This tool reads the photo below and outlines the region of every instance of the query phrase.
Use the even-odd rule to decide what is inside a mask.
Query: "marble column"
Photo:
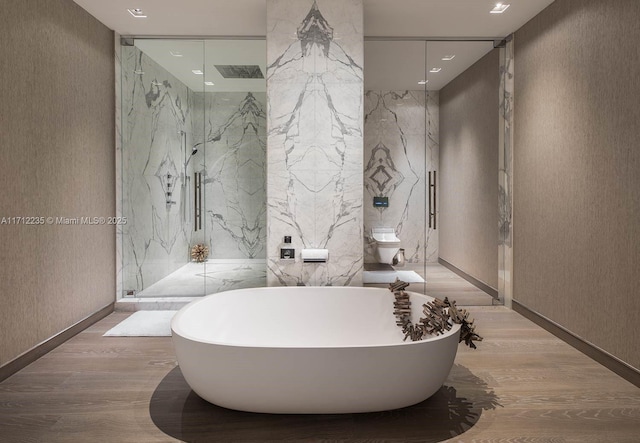
[[[361,285],[363,263],[363,0],[267,0],[267,279],[268,285]],[[299,256],[302,248],[320,248],[329,250],[329,260],[325,263],[302,263]],[[280,247],[285,236],[290,236],[297,255],[294,261],[280,260]]]

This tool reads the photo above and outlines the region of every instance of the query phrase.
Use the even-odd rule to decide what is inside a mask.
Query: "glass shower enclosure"
[[[120,178],[121,190],[120,213],[128,220],[119,233],[121,264],[118,277],[123,297],[194,297],[231,289],[266,286],[266,125],[266,41],[259,39],[123,39],[120,48],[120,131],[121,147]],[[494,48],[493,42],[403,40],[382,38],[365,40],[364,153],[363,163],[364,263],[364,285],[386,286],[389,282],[378,280],[381,268],[371,230],[378,227],[392,227],[401,241],[402,262],[392,264],[399,277],[411,282],[412,290],[439,295],[429,275],[440,270],[441,197],[440,92],[445,85]]]
[[[266,216],[265,166],[266,154],[266,83],[265,78],[266,48],[264,40],[123,39],[121,43],[121,157],[122,215],[128,219],[121,233],[122,266],[121,275],[123,297],[200,296],[223,290],[266,285]]]
[[[397,277],[410,283],[411,290],[442,298],[451,296],[462,305],[489,305],[502,303],[498,289],[504,274],[503,242],[500,236],[506,191],[498,194],[499,162],[489,165],[476,160],[480,153],[506,152],[504,136],[505,90],[498,84],[506,78],[503,42],[492,39],[443,38],[437,39],[372,37],[365,40],[364,163],[364,229],[365,233],[364,270],[364,285],[383,286]],[[377,228],[392,230],[399,239],[402,253],[391,264],[378,262],[382,259],[376,256],[376,244],[370,233]],[[475,195],[470,189],[484,196],[482,211],[467,204]],[[475,119],[480,115],[488,115],[487,126],[473,133]],[[479,106],[478,89],[486,93],[485,106]],[[483,60],[482,71],[472,68]],[[467,266],[480,260],[484,266]],[[482,270],[482,282],[475,277]],[[494,157],[487,155],[487,164]]]

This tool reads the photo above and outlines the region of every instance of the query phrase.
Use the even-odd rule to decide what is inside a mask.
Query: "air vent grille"
[[[219,72],[223,78],[228,79],[263,79],[264,77],[262,71],[258,65],[215,65],[215,67]]]

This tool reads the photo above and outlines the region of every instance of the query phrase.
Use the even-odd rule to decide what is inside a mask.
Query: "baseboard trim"
[[[114,302],[110,304],[48,339],[30,349],[19,356],[0,367],[0,382],[1,382],[46,354],[93,324],[111,314],[114,310]]]
[[[454,265],[439,257],[438,260],[439,263],[453,272],[478,288],[485,292],[493,298],[497,300],[499,297],[498,290],[493,288],[485,283],[477,279],[461,270]]]
[[[640,388],[640,371],[591,343],[578,336],[550,319],[534,311],[516,300],[512,300],[512,309],[565,342],[636,386]]]

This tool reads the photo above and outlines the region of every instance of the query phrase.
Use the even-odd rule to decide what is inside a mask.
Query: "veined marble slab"
[[[363,14],[361,1],[320,0],[316,1],[284,0],[268,0],[267,67],[268,133],[267,221],[268,231],[268,285],[362,285],[362,264],[363,218],[362,214],[363,172],[362,158],[363,146]],[[292,236],[292,247],[330,249],[329,262],[320,264],[280,261],[279,248],[284,236]]]
[[[137,48],[124,45],[121,49],[122,81],[122,161],[121,176],[122,214],[129,222],[122,227],[122,290],[142,291],[188,263],[191,245],[206,242],[212,259],[264,259],[266,238],[266,99],[265,92],[228,92],[210,93],[194,92]],[[203,229],[195,231],[194,175],[197,171],[203,174]]]
[[[122,230],[123,266],[123,289],[141,290],[187,263],[189,259],[192,225],[185,221],[186,205],[189,194],[187,187],[187,178],[192,172],[192,166],[186,163],[193,143],[191,127],[193,93],[177,79],[134,46],[122,46],[121,51],[122,79],[122,215],[128,218]]]
[[[204,146],[204,157],[197,157],[198,167],[204,174],[205,196],[205,242],[209,245],[211,258],[231,258],[264,259],[266,253],[266,94],[262,92],[221,92],[196,95],[196,108],[194,122],[204,121],[204,131],[196,131],[196,147]]]

